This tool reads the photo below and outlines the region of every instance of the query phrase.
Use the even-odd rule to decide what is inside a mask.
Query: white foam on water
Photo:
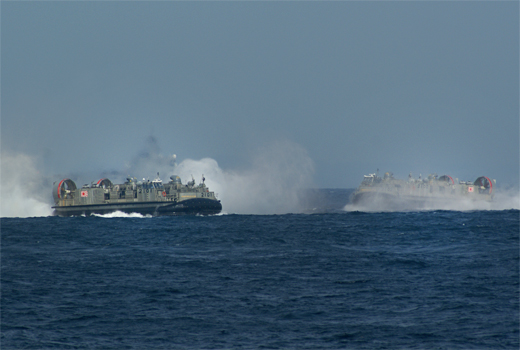
[[[150,218],[154,216],[150,215],[145,215],[137,213],[125,213],[120,211],[116,211],[111,213],[105,214],[92,214],[92,216],[94,216],[104,218]]]

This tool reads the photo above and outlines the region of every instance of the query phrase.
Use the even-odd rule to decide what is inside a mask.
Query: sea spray
[[[191,176],[197,174],[204,175],[207,184],[219,197],[222,202],[223,210],[228,213],[251,214],[277,214],[301,212],[302,208],[300,200],[304,190],[312,186],[312,179],[314,171],[314,165],[304,148],[297,144],[287,141],[280,141],[260,149],[253,158],[250,168],[242,171],[227,171],[220,168],[215,160],[207,158],[198,161],[189,159],[183,161],[175,167],[174,171],[185,181],[191,180]]]
[[[48,216],[52,214],[51,203],[50,203],[52,183],[51,180],[39,172],[36,158],[22,153],[13,153],[2,150],[1,157],[1,175],[0,188],[1,206],[0,217],[25,217]]]

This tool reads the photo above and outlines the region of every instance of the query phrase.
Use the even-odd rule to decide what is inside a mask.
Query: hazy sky
[[[86,171],[120,171],[147,147],[151,138],[156,140],[155,147],[165,155],[177,154],[178,160],[213,158],[222,169],[251,169],[253,155],[266,147],[279,144],[282,153],[284,142],[299,145],[314,163],[314,182],[317,187],[356,188],[365,173],[392,170],[398,177],[436,172],[470,181],[482,175],[497,179],[499,184],[519,185],[519,2],[493,2],[409,1],[387,2],[234,2],[1,2],[1,151],[37,157],[45,174],[80,173]]]

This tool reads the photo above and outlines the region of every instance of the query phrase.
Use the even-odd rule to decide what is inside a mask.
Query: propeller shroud
[[[76,184],[70,179],[64,179],[62,180],[54,183],[53,196],[56,203],[60,200],[69,199],[69,198],[73,198],[74,194],[74,193],[77,188]]]

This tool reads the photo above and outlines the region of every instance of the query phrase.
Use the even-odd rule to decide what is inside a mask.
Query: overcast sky
[[[54,175],[98,171],[121,171],[152,142],[155,149],[165,155],[177,154],[177,160],[211,158],[224,170],[250,170],[255,154],[274,145],[297,145],[314,163],[313,183],[317,187],[354,188],[366,173],[391,171],[399,177],[435,172],[471,181],[482,175],[497,179],[498,184],[519,185],[519,2],[493,2],[409,1],[387,2],[105,2],[3,2],[1,6],[1,151],[32,156],[40,160],[42,173]]]

